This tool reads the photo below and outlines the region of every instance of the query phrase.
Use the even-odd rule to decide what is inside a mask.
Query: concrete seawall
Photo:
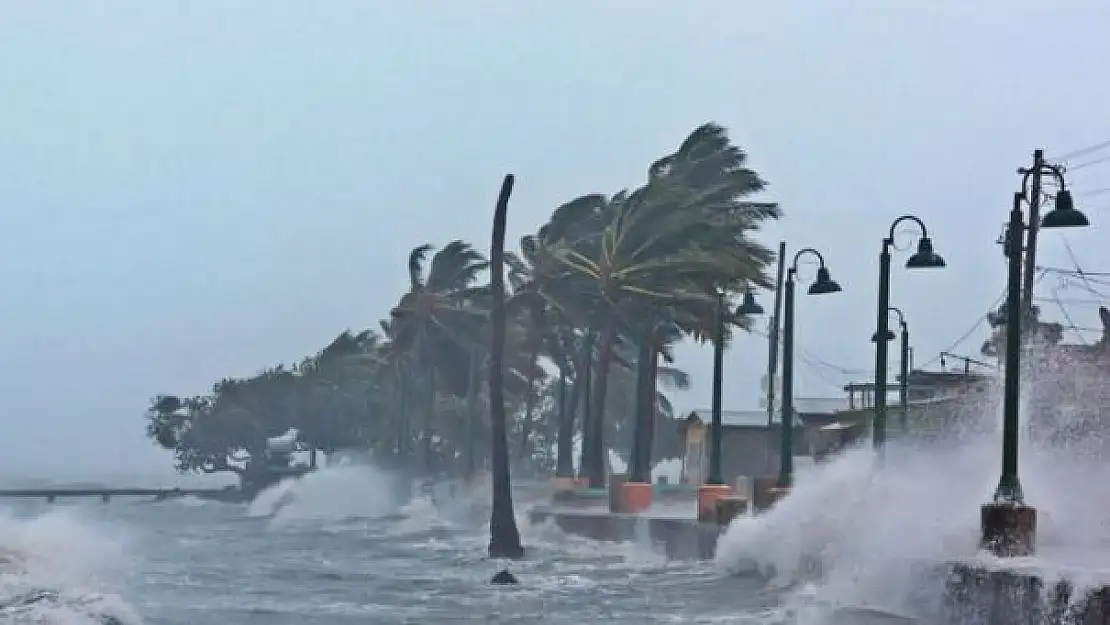
[[[1110,586],[1078,587],[1069,579],[1047,580],[1035,573],[992,568],[970,563],[955,563],[948,566],[948,575],[945,585],[944,615],[947,622],[970,625],[1110,625]]]
[[[924,612],[916,616],[921,622],[948,625],[1110,625],[1110,586],[1080,587],[1068,578],[1045,579],[1043,575],[1034,571],[1006,569],[1003,563],[993,567],[971,561],[908,565],[920,570],[920,583],[915,593]],[[566,533],[602,541],[648,541],[671,560],[708,560],[713,558],[717,543],[726,528],[689,518],[613,513],[603,510],[574,509],[540,506],[528,512],[532,524],[551,523]]]
[[[613,513],[603,510],[567,509],[539,506],[528,511],[531,524],[552,523],[563,532],[596,540],[621,542],[641,540],[649,540],[653,546],[662,550],[668,558],[682,560],[696,559],[711,560],[718,540],[724,529],[716,523],[705,523],[689,518]]]

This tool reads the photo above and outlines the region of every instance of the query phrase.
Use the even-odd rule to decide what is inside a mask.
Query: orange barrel
[[[629,513],[637,513],[645,511],[651,506],[652,500],[653,488],[650,483],[632,482],[625,482],[621,487],[621,511]]]

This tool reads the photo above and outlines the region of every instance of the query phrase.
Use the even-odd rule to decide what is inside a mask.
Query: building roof
[[[752,410],[723,410],[721,415],[722,419],[722,425],[726,427],[766,428],[768,423],[768,414],[766,410],[756,409]],[[711,420],[711,409],[698,409],[692,412],[703,422],[708,424]],[[772,424],[778,424],[781,420],[780,413],[775,413],[772,419]],[[803,426],[803,421],[796,412],[795,425]]]
[[[848,398],[794,397],[794,405],[796,418],[795,423],[800,426],[809,420],[822,417],[832,418],[836,414],[848,408],[849,404]],[[760,401],[765,405],[759,409],[741,410],[722,410],[722,425],[730,427],[740,427],[763,428],[767,427],[768,421],[768,414],[764,399]],[[694,409],[687,418],[693,416],[707,424],[711,421],[711,409],[705,408]],[[772,414],[771,423],[776,424],[781,423],[781,410],[777,404]]]

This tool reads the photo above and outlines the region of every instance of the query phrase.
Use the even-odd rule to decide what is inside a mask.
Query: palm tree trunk
[[[579,477],[588,477],[588,468],[591,462],[592,454],[592,448],[594,437],[591,425],[593,418],[591,408],[591,404],[593,381],[593,345],[594,337],[591,331],[587,336],[583,350],[580,357],[582,364],[581,368],[582,374],[579,382],[582,386],[581,402],[582,406],[581,443],[579,459]]]
[[[556,477],[574,477],[573,454],[574,422],[574,408],[580,400],[582,385],[576,380],[568,402],[567,392],[568,374],[565,367],[560,367],[560,376],[558,390],[558,416]]]
[[[591,410],[592,414],[590,428],[593,434],[591,466],[588,473],[591,488],[604,488],[606,484],[607,450],[604,439],[604,415],[608,386],[608,374],[612,359],[616,332],[616,320],[611,315],[606,321],[597,360],[597,374]]]
[[[528,376],[527,387],[527,394],[525,400],[525,409],[521,426],[520,453],[520,457],[523,461],[531,457],[531,451],[529,445],[533,427],[533,414],[535,410],[536,398],[534,372],[530,371]],[[535,359],[531,360],[534,364]]]
[[[422,452],[424,469],[429,475],[433,473],[432,440],[432,434],[435,421],[435,416],[437,384],[436,375],[434,366],[430,366],[428,370],[428,386],[427,407],[424,426],[422,433],[423,448]]]
[[[394,388],[397,393],[398,427],[397,449],[399,458],[407,455],[410,434],[409,430],[407,398],[408,392],[407,378],[403,371],[399,371],[399,378]]]
[[[497,202],[494,215],[490,258],[491,288],[493,299],[490,317],[492,326],[489,380],[492,460],[492,506],[490,528],[489,557],[494,558],[507,558],[518,559],[525,555],[516,523],[512,497],[504,397],[505,298],[504,277],[504,244],[508,201],[513,185],[513,177],[510,173],[504,179]]]
[[[654,461],[654,435],[658,406],[658,370],[659,346],[653,333],[651,341],[650,355],[648,360],[649,366],[649,372],[647,376],[646,402],[646,413],[644,417],[644,443],[643,447],[644,461],[647,471],[647,478],[651,480],[651,471]]]
[[[479,377],[478,372],[479,366],[479,356],[477,350],[471,350],[468,375],[467,410],[467,425],[466,460],[465,469],[467,477],[473,476],[477,468],[476,457],[476,433],[478,416],[477,411],[477,401]]]
[[[650,407],[654,402],[654,396],[649,394],[652,390],[649,379],[652,369],[650,360],[653,354],[653,345],[650,336],[645,336],[640,342],[636,366],[636,379],[633,423],[634,429],[630,457],[630,470],[629,481],[642,483],[650,481],[650,442],[647,437],[654,411]]]

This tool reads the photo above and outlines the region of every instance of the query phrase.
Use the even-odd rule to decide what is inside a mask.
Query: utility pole
[[[1040,214],[1040,208],[1042,193],[1042,173],[1045,167],[1044,154],[1043,149],[1036,149],[1033,154],[1034,161],[1032,169],[1024,171],[1030,178],[1029,196],[1025,199],[1029,202],[1029,216],[1026,234],[1026,253],[1025,264],[1023,268],[1023,285],[1021,306],[1023,323],[1032,321],[1034,280],[1036,271],[1036,242],[1041,219]],[[1031,326],[1026,329],[1032,330]]]
[[[786,250],[786,241],[781,241],[779,246],[774,308],[768,336],[769,352],[768,356],[767,385],[766,397],[767,403],[767,423],[768,433],[772,430],[775,411],[775,382],[778,366],[779,344],[779,335],[781,324],[781,319]],[[770,436],[764,448],[764,467],[771,468],[772,452],[770,442]]]
[[[782,304],[786,249],[786,241],[781,241],[779,246],[774,309],[768,339],[769,348],[767,378],[768,382],[767,395],[767,411],[768,419],[767,424],[769,428],[773,425],[773,420],[775,412],[774,402],[775,398],[775,386],[774,382],[778,367],[779,337]]]

